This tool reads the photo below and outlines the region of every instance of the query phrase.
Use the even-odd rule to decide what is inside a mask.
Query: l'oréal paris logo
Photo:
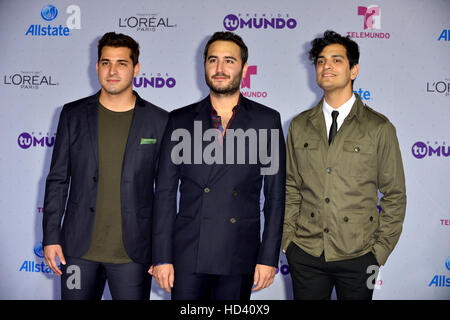
[[[169,17],[161,16],[156,13],[138,13],[138,14],[126,17],[119,18],[119,28],[128,28],[133,29],[140,32],[154,32],[160,30],[169,29],[177,27],[177,23],[175,25]]]
[[[5,74],[3,77],[3,84],[17,87],[23,89],[39,89],[43,87],[48,87],[57,86],[60,84],[53,79],[51,74],[46,74],[41,71],[20,71],[22,72],[17,72],[13,74]]]

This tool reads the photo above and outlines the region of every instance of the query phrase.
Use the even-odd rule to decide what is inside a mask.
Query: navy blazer
[[[176,271],[225,275],[240,274],[253,274],[256,263],[273,266],[277,266],[278,262],[284,215],[285,193],[285,143],[281,125],[280,114],[274,110],[241,96],[239,108],[229,129],[241,129],[245,132],[249,129],[268,129],[270,138],[270,129],[277,129],[279,134],[278,144],[279,168],[276,174],[263,176],[260,169],[264,167],[259,158],[253,165],[246,156],[245,164],[237,164],[236,156],[238,152],[235,145],[233,165],[226,161],[222,164],[206,164],[204,160],[197,164],[194,145],[200,143],[206,152],[211,141],[199,142],[198,131],[194,134],[194,121],[200,121],[203,135],[207,129],[213,128],[211,116],[211,105],[209,96],[202,101],[171,112],[161,148],[161,158],[156,189],[154,213],[152,249],[153,263],[173,263]],[[191,135],[191,163],[179,163],[172,161],[172,150],[177,150],[182,139],[172,141],[172,133],[177,129],[183,129]],[[261,221],[260,198],[264,181],[264,224],[262,238],[260,233]],[[180,189],[179,209],[177,213],[177,195],[178,185]],[[229,131],[224,136],[223,144],[224,150]],[[248,155],[250,146],[247,140],[245,148]]]
[[[97,195],[98,163],[98,103],[100,92],[94,95],[65,105],[60,115],[50,169],[46,182],[43,221],[43,245],[62,244],[64,256],[80,257],[86,253],[90,245],[94,223]],[[126,251],[131,259],[138,263],[151,263],[151,225],[155,178],[161,143],[168,117],[168,112],[142,99],[135,91],[136,101],[132,121],[124,155],[120,188],[123,240]],[[156,140],[143,140],[147,143],[142,144],[141,138],[151,138]],[[64,220],[61,229],[61,221],[64,215]]]

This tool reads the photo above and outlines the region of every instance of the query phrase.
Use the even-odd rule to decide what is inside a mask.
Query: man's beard
[[[206,74],[205,75],[205,80],[212,93],[216,95],[232,95],[236,93],[240,88],[240,84],[242,76],[242,69],[238,76],[232,79],[231,83],[228,86],[224,87],[218,87],[213,84]],[[224,76],[223,74],[217,74],[213,76],[215,76],[219,75]]]

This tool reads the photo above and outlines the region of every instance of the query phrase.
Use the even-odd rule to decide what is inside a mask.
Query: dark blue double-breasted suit
[[[284,215],[285,193],[285,145],[279,112],[241,96],[238,109],[232,122],[221,142],[222,150],[211,153],[213,138],[208,138],[207,130],[213,128],[211,116],[211,105],[209,96],[202,101],[171,112],[162,144],[155,200],[152,244],[153,263],[173,263],[176,271],[207,274],[226,275],[253,274],[256,263],[277,267],[278,262]],[[249,156],[267,147],[267,154],[278,157],[278,168],[274,174],[263,175],[261,169],[268,166],[264,158],[258,155],[256,161]],[[251,135],[256,132],[257,142],[247,137],[244,144],[228,144],[230,129],[236,130],[241,129]],[[223,164],[215,163],[209,164],[206,156],[223,152]],[[231,157],[234,161],[226,161],[226,156],[231,148],[234,152]],[[264,194],[264,204],[262,209],[260,200],[262,189]],[[237,161],[245,150],[245,161]],[[264,216],[261,235],[261,210]],[[265,147],[263,137],[265,131],[267,139]],[[198,154],[198,146],[201,146],[202,154]],[[191,161],[180,161],[183,157]],[[271,135],[276,131],[279,135]],[[275,137],[277,141],[270,141]]]

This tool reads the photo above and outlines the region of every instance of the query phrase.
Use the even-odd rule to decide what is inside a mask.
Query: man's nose
[[[117,68],[116,64],[111,64],[110,67],[109,72],[112,76],[113,75],[117,73]]]
[[[219,61],[216,66],[216,73],[222,73],[224,69],[224,63],[223,61]]]

